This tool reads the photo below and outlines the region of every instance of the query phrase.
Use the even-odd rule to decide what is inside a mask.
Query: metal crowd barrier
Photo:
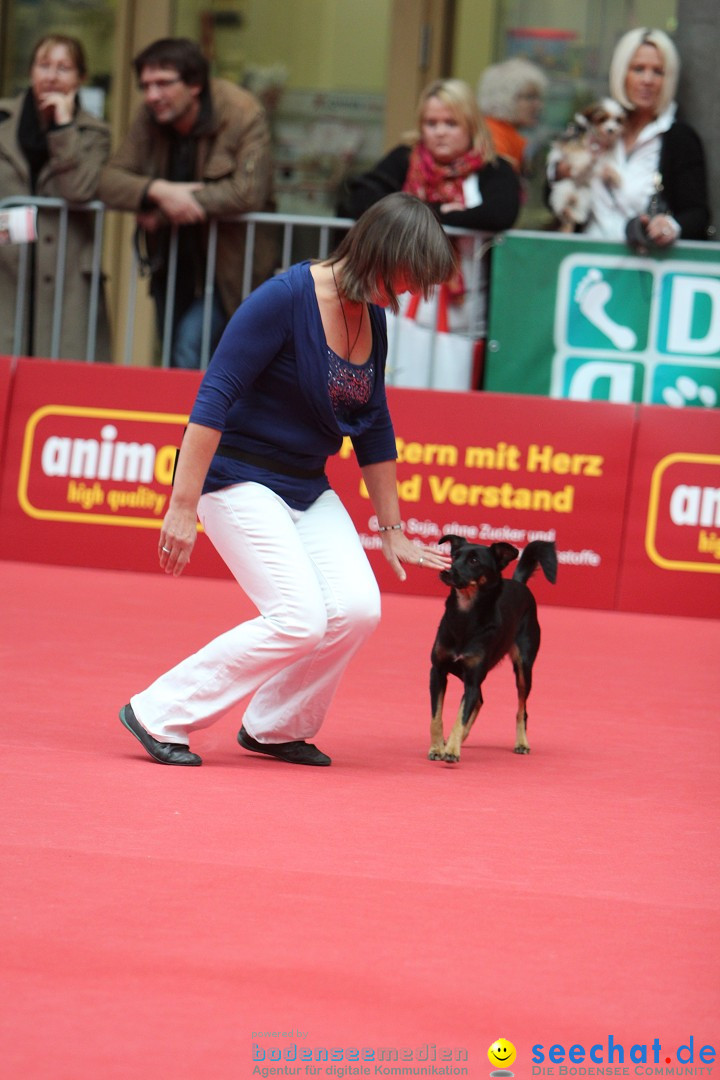
[[[354,225],[354,219],[337,217],[257,212],[230,219],[214,219],[209,222],[200,363],[200,368],[205,369],[210,359],[211,323],[218,230],[225,220],[246,223],[247,228],[242,287],[242,299],[251,293],[257,226],[268,226],[282,231],[277,272],[285,270],[301,258],[325,259],[330,253],[331,240]],[[483,256],[491,239],[491,235],[455,228],[445,228],[449,236],[470,238],[473,246],[471,279],[468,283],[469,307],[469,326],[477,327],[480,317],[478,309],[482,301],[481,283],[484,275]],[[177,271],[177,227],[170,238],[163,335],[160,364],[169,368],[172,338],[172,298],[174,294]],[[139,257],[134,251],[131,273],[123,363],[127,365],[132,362],[135,301],[139,271]],[[297,253],[296,238],[302,231],[303,252]],[[308,238],[308,231],[316,232],[314,239]]]
[[[224,221],[243,222],[247,225],[242,287],[242,299],[251,292],[257,230],[258,225],[269,226],[282,231],[277,272],[287,269],[296,258],[296,234],[301,229],[317,230],[316,243],[302,257],[324,258],[329,254],[331,233],[346,230],[354,224],[353,219],[257,212],[226,219],[213,219],[209,222],[207,256],[203,295],[204,302],[201,345],[200,368],[205,370],[210,358],[211,326],[218,230]],[[169,367],[172,339],[172,299],[174,295],[177,273],[178,227],[172,230],[169,243],[165,308],[160,361],[162,367]],[[140,273],[140,262],[137,252],[134,251],[130,274],[129,295],[123,361],[126,366],[132,362],[136,295]]]
[[[242,288],[243,300],[251,291],[258,226],[280,230],[277,273],[303,258],[326,259],[339,234],[355,224],[352,218],[257,212],[226,219],[213,219],[209,222],[201,345],[200,369],[206,368],[210,358],[212,310],[218,233],[224,221],[243,222],[247,225]],[[102,280],[103,228],[106,207],[99,200],[77,205],[55,198],[17,196],[0,200],[0,209],[31,205],[43,210],[55,210],[59,215],[59,232],[52,323],[50,359],[59,358],[63,313],[68,223],[69,212],[87,212],[95,215],[87,342],[85,361],[95,361],[100,291]],[[481,284],[484,275],[483,256],[492,238],[485,234],[447,227],[446,232],[453,237],[468,237],[472,239],[472,270],[468,288],[470,300],[470,327],[477,326],[479,320],[474,306],[482,303]],[[178,231],[176,226],[171,232],[168,256],[166,297],[160,356],[161,367],[169,367],[171,355],[173,300],[177,276]],[[139,253],[133,248],[125,323],[122,363],[129,366],[133,361],[137,292],[141,275]],[[30,262],[27,244],[19,245],[19,267],[15,308],[13,350],[15,355],[21,354],[26,292]]]
[[[103,230],[105,205],[97,200],[82,204],[71,204],[60,198],[14,196],[0,200],[0,210],[31,206],[43,210],[55,210],[59,216],[58,243],[56,257],[55,288],[52,313],[50,359],[59,358],[63,316],[68,226],[69,214],[77,212],[94,214],[93,252],[91,272],[85,360],[93,363],[95,359],[100,292],[102,277]],[[29,244],[20,244],[13,332],[13,355],[21,355],[23,351],[22,333],[25,317],[25,307],[28,279],[30,269]]]

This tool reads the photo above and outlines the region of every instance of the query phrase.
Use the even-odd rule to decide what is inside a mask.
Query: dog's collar
[[[457,586],[454,587],[460,610],[467,610],[472,607],[477,594],[479,590],[479,586],[477,582],[471,582],[470,585],[461,588]]]

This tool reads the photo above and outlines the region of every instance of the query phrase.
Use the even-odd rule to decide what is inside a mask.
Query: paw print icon
[[[674,383],[664,386],[661,393],[662,403],[675,408],[693,407],[715,408],[718,404],[718,392],[714,387],[708,384],[699,382],[694,378],[688,375],[680,375],[675,379]]]

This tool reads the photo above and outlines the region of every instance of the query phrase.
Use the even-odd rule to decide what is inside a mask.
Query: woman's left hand
[[[669,246],[677,240],[677,228],[672,219],[662,213],[661,215],[656,215],[649,220],[647,226],[647,232],[648,236],[656,246],[662,247]]]
[[[184,508],[176,510],[171,503],[163,522],[158,543],[158,555],[161,568],[168,574],[178,577],[190,562],[190,557],[197,538],[197,520],[195,511]]]
[[[403,564],[414,565],[421,568],[439,571],[451,567],[451,557],[430,547],[419,545],[411,541],[399,530],[391,530],[382,534],[382,547],[383,553],[395,573],[401,581],[405,581],[407,577]]]

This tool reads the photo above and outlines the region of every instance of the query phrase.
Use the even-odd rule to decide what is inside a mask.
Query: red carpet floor
[[[304,769],[250,756],[234,742],[242,710],[199,735],[192,747],[205,757],[200,770],[155,766],[118,722],[117,708],[165,667],[250,612],[246,601],[230,582],[0,563],[2,597],[2,941],[1,1076],[26,1080],[250,1078],[273,1066],[271,1054],[342,1048],[342,1063],[290,1064],[279,1075],[375,1075],[489,1076],[486,1048],[501,1035],[515,1044],[517,1080],[533,1076],[532,1046],[580,1046],[606,1061],[608,1040],[623,1046],[629,1077],[653,1071],[630,1061],[631,1048],[661,1042],[660,1068],[679,1068],[692,1038],[693,1068],[702,1046],[719,1046],[717,712],[720,622],[551,608],[541,611],[544,637],[530,709],[530,757],[512,754],[514,707],[509,663],[493,672],[486,685],[486,704],[457,767],[428,762],[427,660],[442,600],[387,595],[382,626],[349,671],[317,743],[335,758],[331,769]],[[413,1053],[381,1066],[348,1061],[351,1047]],[[453,1072],[443,1074],[439,1047],[453,1051]],[[253,1043],[266,1053],[265,1062],[254,1062]]]

